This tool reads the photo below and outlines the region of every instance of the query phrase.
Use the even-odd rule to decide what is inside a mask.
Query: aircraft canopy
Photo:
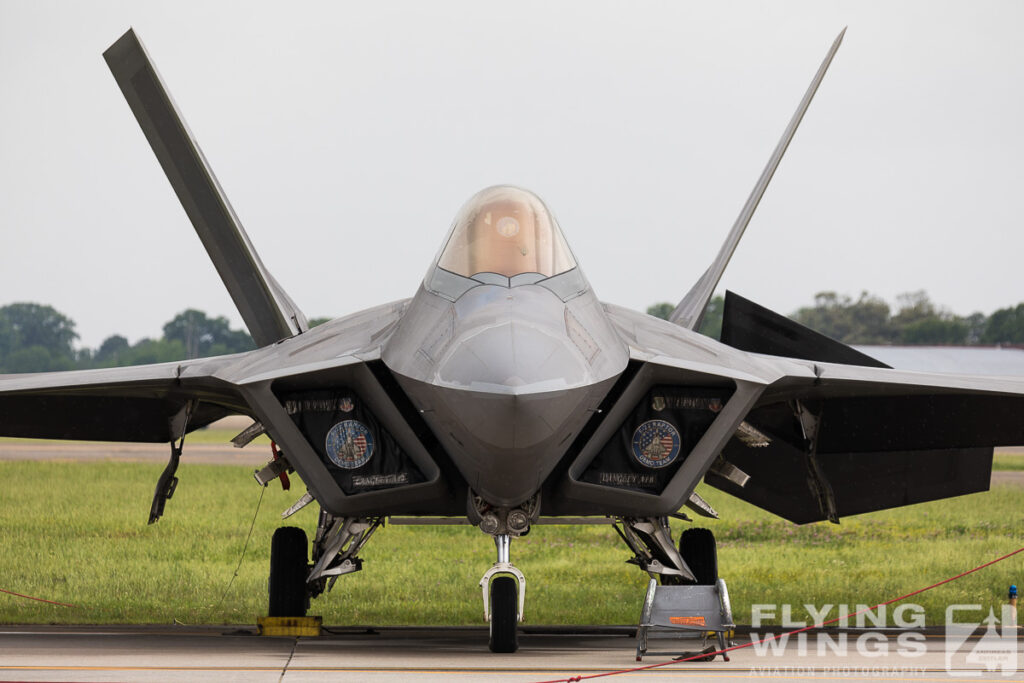
[[[555,220],[541,200],[530,192],[510,186],[498,186],[483,190],[470,199],[460,211],[438,260],[439,268],[470,279],[481,273],[495,273],[509,278],[526,273],[538,273],[547,279],[577,267],[575,261]]]

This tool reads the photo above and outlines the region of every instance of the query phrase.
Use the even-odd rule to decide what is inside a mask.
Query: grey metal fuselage
[[[628,351],[605,317],[604,311],[589,288],[564,302],[553,290],[537,283],[512,286],[479,283],[452,300],[421,287],[407,309],[397,330],[383,348],[382,357],[473,490],[490,503],[499,506],[518,505],[536,492],[628,363]]]

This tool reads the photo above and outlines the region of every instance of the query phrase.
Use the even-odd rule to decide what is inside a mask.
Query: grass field
[[[260,493],[249,468],[234,466],[182,466],[179,487],[159,524],[146,526],[150,497],[161,466],[132,463],[85,463],[0,461],[0,589],[76,604],[75,608],[56,607],[0,593],[0,623],[251,623],[265,610],[270,538],[282,511],[301,495],[301,484],[286,494],[276,483],[267,488],[253,535],[237,578],[231,582]],[[1024,488],[1003,485],[990,492],[846,519],[840,525],[820,524],[798,527],[711,489],[701,491],[724,518],[707,524],[719,538],[721,575],[728,580],[738,622],[748,623],[751,604],[875,604],[950,576],[1020,547]],[[314,600],[312,610],[330,624],[482,624],[479,578],[494,560],[493,543],[473,527],[388,527],[379,531],[363,552],[365,571],[340,579],[333,592]],[[526,621],[533,624],[635,624],[648,577],[625,561],[630,555],[610,527],[585,527],[534,527],[529,536],[512,542],[512,558],[528,578]],[[1010,583],[1024,584],[1024,553],[1007,561],[913,599],[926,609],[929,623],[942,623],[945,606],[951,603],[1001,604]],[[288,521],[312,533],[316,515],[311,505]]]
[[[1024,455],[1018,454],[996,453],[993,462],[993,469],[997,471],[1020,471],[1024,470]]]

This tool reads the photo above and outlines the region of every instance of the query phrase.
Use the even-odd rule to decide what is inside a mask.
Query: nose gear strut
[[[511,539],[508,534],[499,534],[494,536],[497,553],[497,561],[484,575],[479,584],[482,589],[485,619],[490,625],[490,651],[503,653],[514,652],[518,649],[516,626],[518,622],[523,620],[526,581],[524,575],[510,561],[510,547]]]

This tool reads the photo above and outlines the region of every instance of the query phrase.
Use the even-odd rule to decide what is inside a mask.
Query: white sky
[[[159,336],[162,324],[188,306],[242,323],[100,56],[129,26],[135,26],[268,268],[309,316],[336,316],[413,294],[462,202],[484,186],[509,182],[534,190],[552,207],[599,298],[641,310],[657,300],[678,301],[711,261],[836,33],[849,24],[846,39],[721,284],[782,314],[811,303],[814,292],[830,289],[855,296],[864,288],[892,302],[896,294],[921,288],[954,312],[990,311],[1024,300],[1020,269],[1024,246],[1018,207],[1024,183],[1024,51],[1022,2],[418,2],[396,3],[22,2],[0,1],[0,304],[31,300],[52,305],[76,321],[83,345],[96,346],[108,335]]]

